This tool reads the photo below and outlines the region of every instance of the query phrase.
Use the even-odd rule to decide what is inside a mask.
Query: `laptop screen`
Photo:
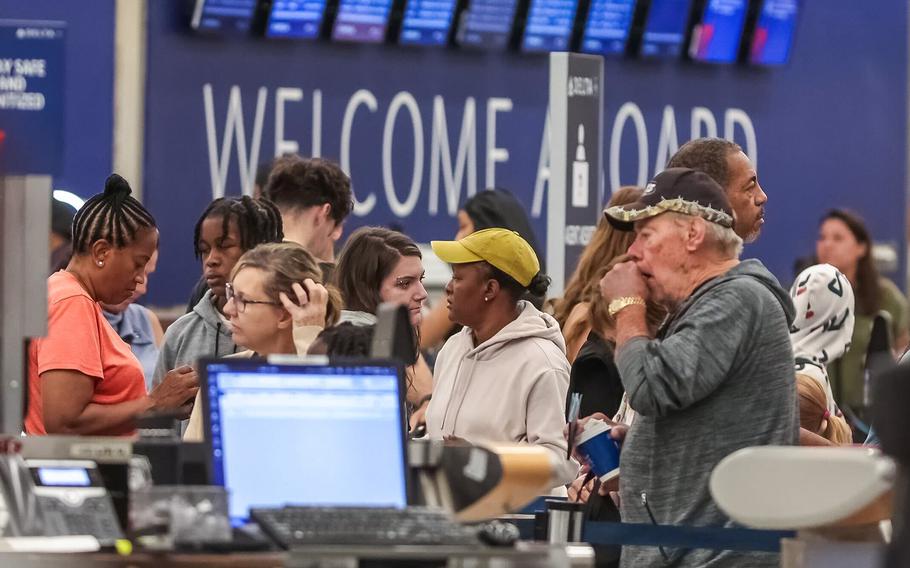
[[[316,365],[276,364],[260,361],[222,359],[203,363],[207,388],[203,397],[214,485],[223,485],[229,492],[229,514],[234,525],[247,521],[250,507],[279,507],[286,504],[309,506],[405,507],[407,502],[404,424],[399,366],[381,363]]]

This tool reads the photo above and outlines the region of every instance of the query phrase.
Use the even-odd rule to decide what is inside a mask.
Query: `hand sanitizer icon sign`
[[[583,124],[579,124],[577,132],[577,144],[575,158],[572,169],[572,206],[581,208],[588,207],[589,203],[589,164],[586,159],[586,154],[584,144],[585,131]]]

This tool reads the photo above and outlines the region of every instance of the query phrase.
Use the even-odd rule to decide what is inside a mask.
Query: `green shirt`
[[[850,348],[844,356],[828,365],[827,370],[836,402],[841,405],[857,410],[864,408],[864,365],[870,339],[873,319],[875,314],[863,315],[857,313]],[[908,302],[896,285],[886,278],[880,278],[881,296],[881,310],[889,314],[891,322],[891,342],[905,333],[908,329]]]

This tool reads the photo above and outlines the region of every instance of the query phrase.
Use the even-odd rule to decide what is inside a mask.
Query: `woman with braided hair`
[[[186,367],[163,373],[161,382],[148,393],[140,362],[104,318],[100,303],[118,304],[127,300],[146,279],[146,267],[158,248],[158,232],[155,221],[141,203],[131,197],[129,183],[114,173],[106,180],[104,192],[89,199],[73,219],[73,255],[66,268],[48,277],[48,331],[46,336],[32,341],[28,351],[28,408],[24,427],[28,434],[128,435],[134,432],[134,419],[139,414],[155,410],[190,410],[184,405],[199,391],[196,372]]]
[[[200,357],[222,357],[239,351],[231,335],[228,319],[223,311],[227,301],[225,286],[235,265],[243,254],[260,244],[281,242],[283,238],[282,222],[278,209],[270,201],[243,196],[219,198],[213,201],[201,215],[194,229],[194,250],[197,258],[202,261],[204,279],[208,289],[190,312],[179,318],[166,330],[152,384],[157,384],[169,369],[179,365],[193,365]]]

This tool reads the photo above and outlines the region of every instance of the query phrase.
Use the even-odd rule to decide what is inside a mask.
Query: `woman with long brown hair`
[[[580,349],[587,339],[591,328],[588,324],[591,306],[591,298],[599,298],[599,282],[605,273],[608,265],[617,257],[624,254],[634,239],[634,233],[616,230],[604,217],[599,223],[589,242],[578,261],[578,266],[567,284],[563,297],[554,303],[554,317],[559,323],[566,341],[567,359],[573,363]],[[627,186],[618,189],[609,200],[608,207],[626,205],[636,201],[642,196],[642,188]]]
[[[848,210],[833,209],[822,218],[816,248],[817,262],[831,264],[844,274],[852,286],[856,296],[855,324],[850,347],[844,356],[827,367],[835,399],[843,406],[860,412],[864,406],[864,362],[870,339],[873,319],[882,311],[889,315],[893,350],[898,353],[906,347],[908,339],[908,313],[907,300],[893,282],[879,275],[872,256],[872,239],[862,219]]]
[[[380,227],[362,227],[351,234],[340,255],[334,274],[335,281],[341,293],[344,305],[339,322],[351,322],[356,325],[371,325],[377,323],[376,313],[381,302],[404,305],[408,309],[411,323],[417,330],[421,324],[427,293],[423,285],[424,271],[421,251],[411,238],[399,232]],[[418,412],[427,402],[432,391],[432,374],[422,356],[418,354],[416,364],[409,368],[407,399],[415,411],[412,415],[414,425],[422,419],[422,412]]]
[[[609,314],[606,303],[601,296],[599,286],[582,296],[574,311],[576,315],[582,314],[576,322],[571,322],[567,329],[571,334],[584,332],[584,340],[571,366],[569,394],[580,392],[583,396],[579,416],[588,416],[598,412],[612,418],[622,408],[624,389],[614,360],[615,342],[615,318]],[[647,317],[650,326],[656,329],[666,316],[666,310],[650,302],[647,307]],[[628,254],[621,254],[599,270],[596,284],[614,265],[629,260]]]

